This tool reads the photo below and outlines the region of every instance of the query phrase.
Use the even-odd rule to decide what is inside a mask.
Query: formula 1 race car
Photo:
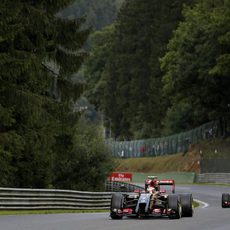
[[[149,217],[147,216],[160,217],[165,216],[171,219],[178,219],[182,217],[192,217],[194,209],[193,208],[193,199],[192,194],[175,194],[175,180],[159,180],[155,177],[150,178],[145,181],[145,188],[143,191],[137,190],[131,193],[124,193],[118,192],[112,194],[111,204],[110,211],[110,215],[112,219],[122,219],[123,216],[132,217]],[[171,194],[166,194],[166,189],[161,189],[161,186],[172,186]]]
[[[230,207],[230,194],[228,193],[223,193],[222,196],[222,208],[225,208]]]

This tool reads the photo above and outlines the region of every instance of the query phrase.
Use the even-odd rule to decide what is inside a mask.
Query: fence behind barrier
[[[164,155],[173,154],[181,152],[186,152],[192,144],[197,144],[199,140],[214,138],[218,137],[220,134],[219,124],[216,120],[205,124],[192,130],[174,135],[169,136],[165,137],[141,140],[125,141],[121,141],[107,140],[106,143],[109,149],[111,149],[113,156],[118,157],[124,158],[145,157],[154,157]]]

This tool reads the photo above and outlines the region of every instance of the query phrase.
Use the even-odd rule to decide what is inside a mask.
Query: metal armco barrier
[[[129,184],[117,182],[113,182],[105,185],[109,192],[90,192],[69,190],[49,189],[30,189],[8,188],[0,188],[0,210],[49,210],[53,209],[74,210],[105,210],[110,208],[112,192],[119,191],[127,192],[131,192],[138,188],[142,188],[137,186]]]
[[[211,158],[202,158],[200,161],[201,174],[206,173],[229,173],[230,171],[229,163],[230,159],[229,157],[222,158],[218,157],[215,157]]]
[[[68,190],[44,189],[24,189],[4,188],[0,188],[0,210],[36,210],[43,209],[41,210],[50,209],[57,209],[90,210],[105,209],[109,209],[111,200],[111,192],[87,192]]]
[[[230,173],[205,173],[201,174],[198,174],[197,177],[197,182],[204,183],[217,183],[230,184]]]

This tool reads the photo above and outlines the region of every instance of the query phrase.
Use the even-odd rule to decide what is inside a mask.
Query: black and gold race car
[[[124,216],[130,217],[134,217],[165,216],[171,219],[178,219],[184,216],[188,217],[192,217],[194,212],[193,203],[193,199],[192,194],[175,194],[175,180],[159,180],[155,178],[148,178],[145,182],[145,189],[127,193],[120,192],[114,193],[112,195],[110,211],[110,215],[112,219],[120,219]],[[170,194],[166,193],[165,186],[170,186],[171,190]]]

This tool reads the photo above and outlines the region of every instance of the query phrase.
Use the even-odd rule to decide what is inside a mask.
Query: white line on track
[[[201,204],[202,206],[202,208],[206,208],[210,205],[208,203],[195,199],[193,200]]]

